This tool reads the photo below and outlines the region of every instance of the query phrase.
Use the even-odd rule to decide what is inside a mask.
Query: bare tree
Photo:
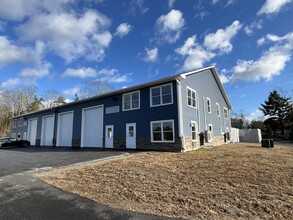
[[[43,108],[51,108],[59,105],[66,104],[65,99],[61,94],[61,93],[56,90],[47,90],[44,95],[44,99],[42,101]]]
[[[109,84],[109,83],[105,81],[96,80],[94,81],[85,81],[82,85],[81,91],[80,92],[79,97],[83,99],[83,98],[87,98],[95,96],[101,94],[109,92],[113,90],[113,86]]]

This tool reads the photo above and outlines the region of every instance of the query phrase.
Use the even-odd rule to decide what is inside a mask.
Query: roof
[[[208,67],[207,67],[188,72],[183,73],[174,75],[157,80],[137,85],[113,91],[88,98],[68,103],[62,105],[33,112],[14,117],[15,118],[24,117],[24,116],[33,114],[41,112],[45,112],[51,110],[57,110],[57,109],[77,104],[87,102],[98,99],[123,93],[125,93],[144,88],[153,86],[164,83],[170,82],[170,81],[186,79],[187,76],[201,72],[210,69],[225,100],[230,110],[232,107],[227,95],[221,82],[214,66],[210,66]]]

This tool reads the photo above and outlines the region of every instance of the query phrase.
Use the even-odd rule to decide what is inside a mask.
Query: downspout
[[[185,145],[183,137],[184,137],[183,130],[183,123],[182,106],[182,97],[181,86],[181,82],[177,79],[176,78],[177,86],[177,100],[178,116],[178,125],[179,135],[182,146],[182,151],[184,151],[185,147]]]

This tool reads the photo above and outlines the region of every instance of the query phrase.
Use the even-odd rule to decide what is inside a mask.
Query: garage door
[[[97,106],[89,108],[83,109],[82,116],[82,128],[81,143],[81,147],[102,147],[103,133],[103,107],[101,106]]]
[[[37,126],[37,119],[29,119],[28,122],[28,141],[30,141],[31,145],[35,145],[36,144],[36,140]]]
[[[72,140],[73,122],[73,112],[67,112],[65,113],[59,113],[58,116],[57,136],[57,146],[67,146],[71,147],[72,145]]]
[[[44,116],[42,120],[42,126],[41,141],[41,145],[44,146],[52,146],[53,142],[51,141],[53,141],[54,123],[54,115],[50,115],[48,116]]]

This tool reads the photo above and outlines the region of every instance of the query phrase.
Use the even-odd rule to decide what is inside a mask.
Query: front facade
[[[228,141],[231,128],[229,113],[231,105],[221,83],[214,67],[210,67],[162,79],[152,82],[116,91],[56,107],[20,116],[13,119],[11,136],[31,141],[31,145],[42,146],[73,147],[89,147],[123,149],[184,151],[207,145],[215,145],[222,144]]]

